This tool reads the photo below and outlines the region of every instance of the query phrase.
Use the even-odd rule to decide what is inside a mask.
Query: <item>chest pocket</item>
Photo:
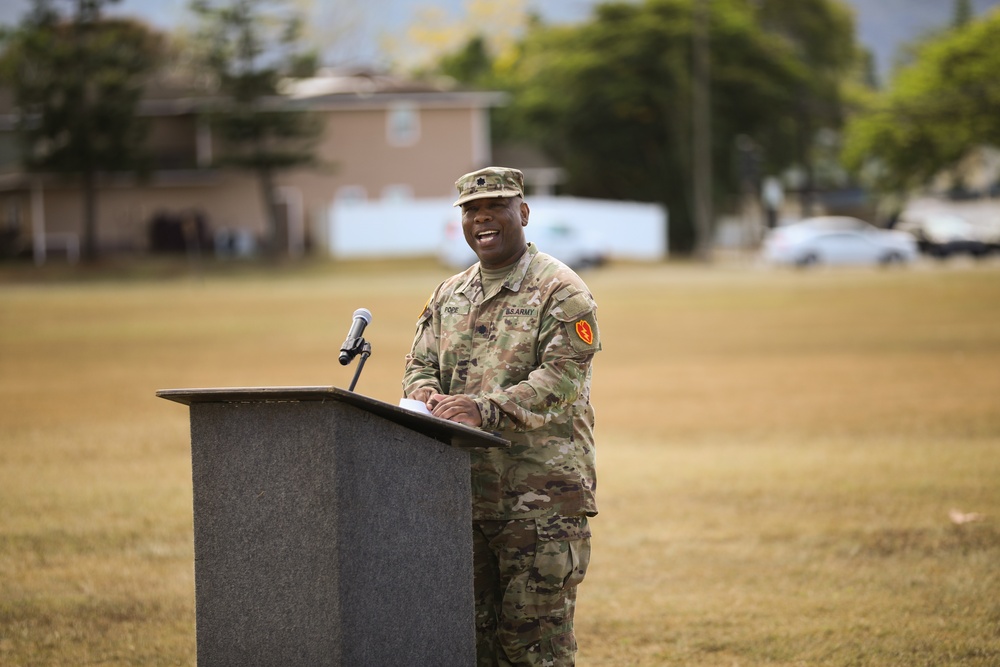
[[[496,347],[500,357],[514,377],[519,380],[537,366],[537,346],[540,308],[536,307],[505,306],[502,313],[494,323],[495,334],[493,343]]]
[[[438,320],[438,349],[441,386],[445,394],[464,392],[469,380],[469,365],[474,352],[472,325],[470,321],[471,302],[462,295],[454,294],[438,306],[436,316]]]
[[[470,318],[471,302],[462,295],[455,295],[439,306],[438,314],[439,320],[439,348],[442,355],[450,353],[457,355],[457,358],[467,358],[470,350],[472,335]]]

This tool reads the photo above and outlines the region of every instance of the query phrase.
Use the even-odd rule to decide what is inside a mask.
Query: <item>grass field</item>
[[[592,569],[582,588],[577,621],[581,667],[677,665],[1000,666],[1000,264],[919,266],[904,270],[784,272],[737,264],[717,266],[614,266],[584,275],[597,297],[604,348],[595,364],[593,398],[598,414],[599,490]],[[194,622],[190,466],[186,408],[154,397],[157,388],[349,384],[353,369],[338,366],[335,356],[355,307],[368,307],[375,316],[366,334],[374,349],[357,391],[395,403],[402,363],[419,309],[445,272],[428,262],[165,274],[111,280],[104,274],[28,282],[3,273],[0,284],[0,665],[194,665]],[[979,521],[954,523],[950,510],[983,515]]]

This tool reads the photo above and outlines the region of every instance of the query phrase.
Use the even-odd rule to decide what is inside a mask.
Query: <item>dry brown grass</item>
[[[586,274],[599,302],[604,346],[595,368],[594,401],[598,411],[600,503],[592,571],[583,586],[578,616],[581,667],[644,665],[1000,665],[1000,279],[1000,265],[924,266],[905,271],[783,272],[748,267],[619,266]],[[5,278],[0,299],[0,665],[192,665],[194,657],[190,466],[185,408],[153,397],[156,389],[205,386],[349,384],[352,371],[336,364],[336,351],[355,307],[369,307],[376,318],[366,334],[375,349],[357,390],[394,403],[416,313],[444,271],[420,262],[248,272],[212,272],[196,277],[32,283]],[[983,513],[985,521],[954,526],[947,516],[950,508]]]

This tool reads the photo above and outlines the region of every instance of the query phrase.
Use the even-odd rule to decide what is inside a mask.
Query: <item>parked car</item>
[[[607,261],[606,245],[599,235],[587,233],[566,223],[555,220],[537,220],[533,218],[525,229],[526,239],[536,245],[541,251],[551,255],[574,269],[580,269],[599,266]],[[439,258],[445,265],[457,269],[465,269],[478,261],[476,256],[465,240],[460,221],[455,220],[446,226],[444,238],[439,253]]]
[[[836,231],[861,231],[865,232],[874,231],[880,231],[878,228],[863,220],[854,217],[846,216],[818,216],[804,219],[791,224],[804,226],[819,230]]]
[[[819,264],[842,265],[885,265],[909,262],[918,256],[917,244],[912,235],[905,232],[880,229],[860,219],[844,216],[822,216],[807,219],[770,230],[764,238],[762,256],[766,261],[777,264],[804,266]]]
[[[895,228],[913,235],[921,252],[939,258],[944,258],[954,255],[966,254],[978,258],[984,257],[996,249],[995,245],[986,238],[985,234],[968,220],[955,214],[944,212],[929,212],[914,218],[901,220]]]

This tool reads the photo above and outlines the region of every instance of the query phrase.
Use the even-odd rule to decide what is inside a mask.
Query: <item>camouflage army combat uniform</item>
[[[589,560],[591,538],[586,517],[596,515],[595,492],[594,413],[589,401],[591,364],[594,354],[601,349],[594,301],[585,284],[573,271],[530,244],[495,295],[485,299],[478,264],[444,282],[434,292],[419,319],[403,382],[405,396],[424,386],[446,395],[466,394],[473,397],[480,410],[484,430],[498,432],[513,443],[510,449],[473,450],[472,473],[478,655],[481,665],[545,665],[553,667],[573,664],[576,647],[572,622],[577,584],[584,578]]]

